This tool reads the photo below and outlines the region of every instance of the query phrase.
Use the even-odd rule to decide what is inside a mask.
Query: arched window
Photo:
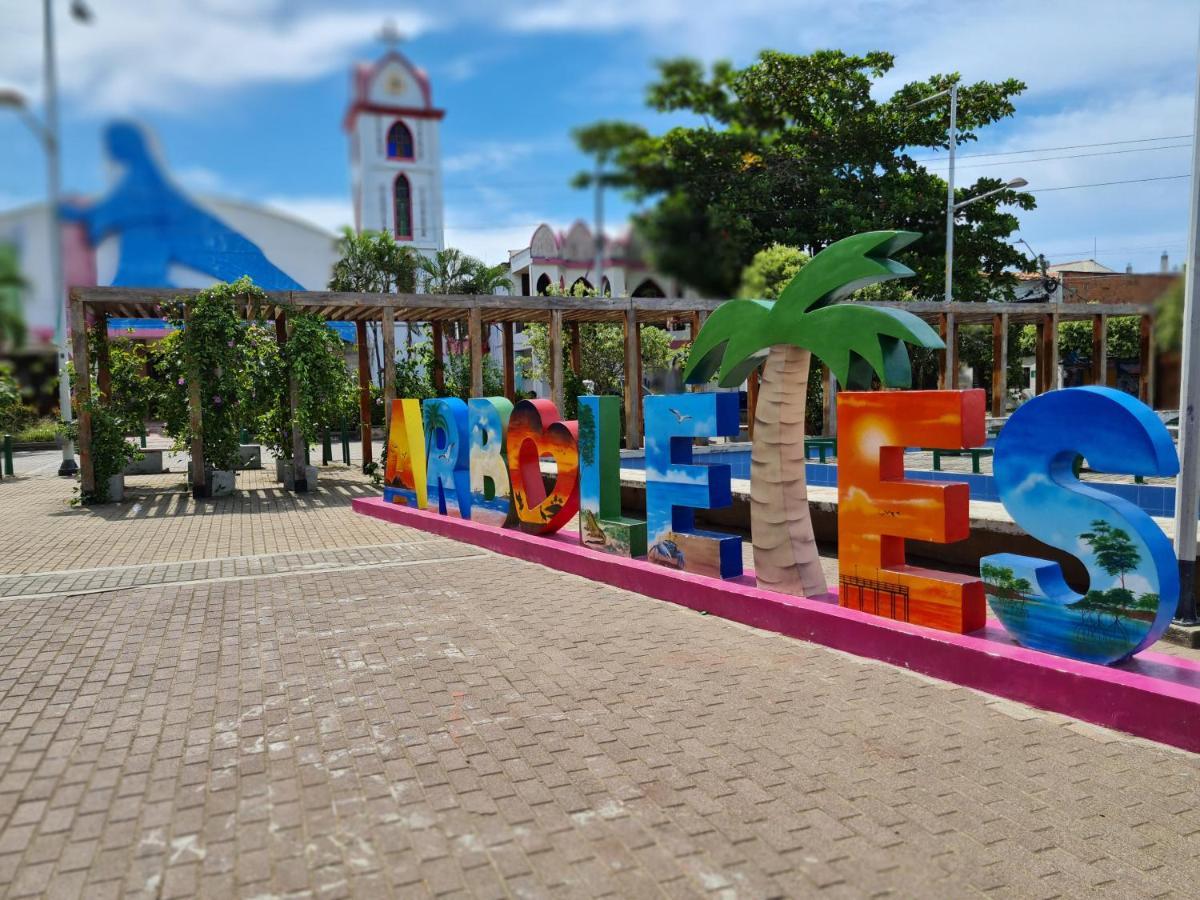
[[[548,295],[552,282],[548,274],[544,273],[539,278],[537,282],[537,295]]]
[[[646,279],[640,283],[631,296],[637,298],[664,298],[665,294],[659,285],[652,279]]]
[[[592,284],[585,277],[579,277],[572,284],[569,293],[570,295],[574,296],[577,288],[581,288],[586,292],[590,292],[592,289]]]
[[[401,121],[396,121],[389,130],[387,140],[387,152],[389,158],[396,159],[411,160],[415,158],[413,137],[409,128]]]
[[[397,176],[394,183],[394,204],[395,236],[399,239],[411,240],[413,235],[412,220],[411,188],[407,177],[402,174]]]

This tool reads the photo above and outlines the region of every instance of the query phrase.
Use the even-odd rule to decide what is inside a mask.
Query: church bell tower
[[[382,38],[392,46],[378,62],[360,64],[354,72],[351,103],[343,123],[350,139],[353,201],[356,227],[359,231],[388,231],[399,242],[427,255],[444,248],[442,177],[439,130],[444,111],[433,106],[429,77],[395,48],[399,38],[394,28],[386,27]]]

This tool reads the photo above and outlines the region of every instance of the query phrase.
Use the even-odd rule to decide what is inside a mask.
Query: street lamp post
[[[60,415],[69,426],[73,419],[71,407],[71,385],[68,364],[68,342],[65,315],[66,296],[61,243],[60,196],[61,191],[58,99],[53,12],[53,0],[43,0],[43,62],[45,105],[43,120],[39,121],[30,110],[26,99],[16,91],[0,91],[0,106],[15,109],[29,127],[43,147],[47,166],[48,240],[51,274],[51,290],[56,309],[57,370],[59,378]],[[71,477],[78,471],[73,441],[64,437],[59,475]],[[71,11],[76,20],[90,22],[91,12],[82,0],[73,0]]]
[[[1200,300],[1200,137],[1193,140],[1190,228],[1185,284],[1179,427],[1179,450],[1180,468],[1176,488],[1175,523],[1176,547],[1180,579],[1180,594],[1176,615],[1177,622],[1188,625],[1198,625],[1196,597],[1196,553],[1198,506],[1200,502],[1200,456],[1196,446],[1200,439],[1200,309],[1196,308]],[[1200,128],[1200,54],[1198,54],[1197,91],[1194,103],[1195,125]]]
[[[1026,186],[1028,182],[1022,178],[1012,179],[1004,186],[961,202],[955,203],[955,166],[957,135],[957,120],[958,84],[954,83],[947,89],[934,94],[912,104],[910,108],[922,105],[944,96],[949,96],[948,163],[947,184],[944,289],[944,299],[948,304],[954,298],[952,288],[955,220],[956,213],[964,207],[1006,190]]]

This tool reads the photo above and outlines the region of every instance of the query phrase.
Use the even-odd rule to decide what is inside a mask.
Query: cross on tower
[[[389,51],[395,51],[404,39],[403,35],[400,31],[394,19],[388,17],[385,21],[378,35],[378,39],[386,45]]]

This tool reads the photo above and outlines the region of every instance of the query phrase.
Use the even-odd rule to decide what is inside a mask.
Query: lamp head
[[[0,108],[5,108],[22,110],[27,108],[28,104],[26,97],[21,92],[14,88],[8,88],[0,87]]]
[[[1007,182],[1006,187],[1016,189],[1026,187],[1028,184],[1028,180],[1018,177]]]

